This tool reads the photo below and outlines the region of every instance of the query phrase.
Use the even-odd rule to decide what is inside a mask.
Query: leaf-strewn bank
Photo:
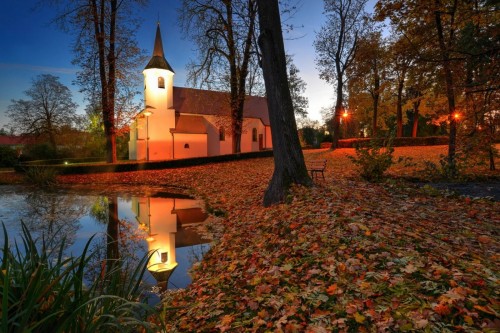
[[[262,196],[273,170],[272,159],[267,158],[177,169],[114,174],[60,177],[59,181],[66,183],[120,183],[177,185],[192,189],[194,195],[205,198],[212,210],[226,213],[220,219],[222,232],[216,244],[195,269],[192,285],[184,291],[172,293],[166,301],[166,317],[170,331],[269,331],[300,332],[361,331],[494,331],[499,327],[499,231],[500,211],[498,202],[445,195],[395,180],[377,184],[368,183],[359,179],[345,155],[354,151],[341,149],[334,152],[306,152],[306,159],[327,157],[328,163],[324,180],[319,180],[313,188],[293,187],[287,204],[262,208]],[[396,153],[414,157],[415,161],[438,155],[443,147],[396,148]],[[415,170],[396,166],[388,171],[394,175],[412,176]]]

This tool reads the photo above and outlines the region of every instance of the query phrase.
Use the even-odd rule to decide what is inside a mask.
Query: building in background
[[[232,153],[232,144],[229,93],[178,87],[173,87],[174,72],[164,56],[160,28],[158,24],[156,34],[153,55],[143,72],[144,78],[144,92],[145,108],[136,117],[130,128],[129,155],[129,160],[144,160],[151,161],[223,155]],[[253,152],[272,148],[271,134],[266,97],[247,96],[244,106],[244,112],[243,131],[241,139],[241,152]]]

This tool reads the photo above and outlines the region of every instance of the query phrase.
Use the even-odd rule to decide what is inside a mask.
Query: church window
[[[190,148],[188,143],[187,142],[184,146],[185,149],[189,149]]]
[[[252,130],[252,140],[253,142],[257,142],[257,130],[258,129],[254,128]]]
[[[158,77],[158,88],[164,89],[165,87],[165,81],[163,77]]]
[[[219,140],[221,141],[225,141],[225,129],[222,125],[219,129]]]

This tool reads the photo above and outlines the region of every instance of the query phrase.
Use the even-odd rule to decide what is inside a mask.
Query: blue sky
[[[57,15],[52,7],[33,8],[38,0],[2,0],[0,7],[0,128],[5,126],[8,121],[5,112],[12,99],[25,99],[24,91],[30,88],[33,78],[41,74],[51,74],[59,77],[61,82],[72,90],[74,101],[79,104],[79,112],[83,114],[83,97],[78,91],[78,87],[72,84],[76,76],[77,68],[70,63],[75,56],[72,52],[72,36],[61,31],[55,26],[49,23]],[[315,32],[319,30],[324,21],[322,0],[304,0],[302,6],[292,20],[294,25],[303,27],[295,30],[292,34],[285,35],[285,47],[288,53],[294,55],[294,62],[300,71],[300,75],[307,84],[306,95],[309,99],[309,118],[319,120],[321,117],[319,112],[322,107],[331,106],[334,94],[333,88],[320,79],[314,62],[315,54],[313,43]],[[194,58],[195,45],[188,40],[184,40],[178,27],[176,9],[179,5],[179,0],[150,0],[148,6],[139,14],[143,22],[137,37],[139,46],[146,50],[148,54],[152,52],[156,23],[159,16],[162,33],[165,56],[175,71],[174,86],[186,86],[185,66],[189,59]]]

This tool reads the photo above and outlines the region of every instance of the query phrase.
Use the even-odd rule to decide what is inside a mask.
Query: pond
[[[179,194],[165,193],[160,191],[123,189],[119,191],[82,188],[71,188],[48,192],[19,186],[0,186],[0,222],[6,226],[10,244],[21,240],[22,221],[40,245],[43,239],[49,248],[58,249],[64,239],[65,256],[80,256],[89,239],[93,236],[90,249],[96,253],[93,265],[95,272],[99,271],[103,262],[110,256],[122,258],[131,262],[137,261],[150,251],[154,252],[148,263],[148,270],[144,279],[146,283],[170,289],[185,288],[191,281],[188,271],[192,265],[208,251],[210,240],[200,233],[200,226],[207,222],[208,216],[204,210],[204,202]],[[0,239],[0,247],[4,245],[5,241],[3,235]],[[88,276],[92,277],[92,272],[88,271]]]

